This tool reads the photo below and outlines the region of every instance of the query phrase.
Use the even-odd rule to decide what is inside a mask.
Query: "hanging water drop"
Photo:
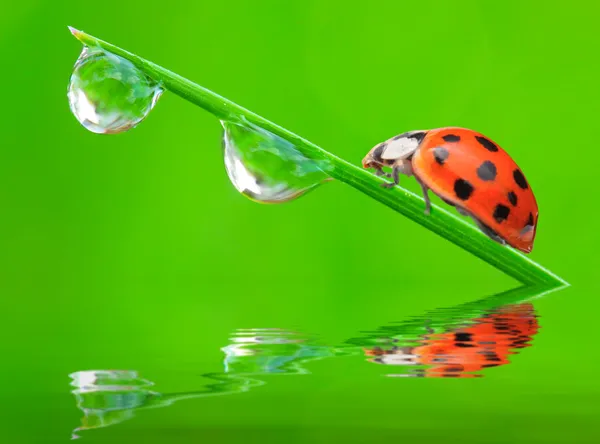
[[[102,134],[115,134],[131,129],[140,123],[152,109],[163,91],[159,84],[150,78],[138,69],[129,61],[99,48],[84,47],[74,67],[68,89],[68,98],[71,110],[80,123],[91,132]]]
[[[222,121],[224,132],[224,160],[227,173],[232,183],[238,191],[253,200],[265,203],[280,203],[292,200],[309,191],[330,178],[326,172],[331,166],[325,161],[309,159],[297,150],[293,144],[278,136],[264,129],[247,123],[243,124],[226,121]]]

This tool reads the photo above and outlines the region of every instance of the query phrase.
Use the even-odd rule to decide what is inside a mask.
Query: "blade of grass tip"
[[[244,119],[248,122],[263,128],[294,144],[297,149],[307,157],[326,161],[331,165],[330,176],[353,187],[471,253],[524,284],[553,288],[569,285],[566,281],[517,251],[492,241],[474,226],[438,206],[433,205],[430,217],[424,214],[424,202],[421,197],[400,187],[386,189],[382,187],[383,179],[326,151],[313,143],[211,91],[181,76],[125,50],[70,27],[69,28],[73,35],[86,46],[98,47],[128,60],[154,80],[161,83],[163,87],[211,113],[221,120],[233,120]]]

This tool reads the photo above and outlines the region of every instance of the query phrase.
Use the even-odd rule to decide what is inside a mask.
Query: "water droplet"
[[[136,126],[145,118],[155,105],[163,90],[158,84],[138,69],[131,62],[99,48],[84,47],[74,67],[68,89],[68,98],[71,110],[80,123],[91,132],[102,134],[114,134],[128,130]]]
[[[224,133],[224,160],[227,173],[232,183],[238,191],[253,200],[265,203],[280,203],[292,200],[304,194],[324,182],[331,179],[326,172],[331,167],[326,161],[309,159],[297,150],[293,144],[274,134],[262,128],[246,123],[242,124],[227,121],[223,121]]]

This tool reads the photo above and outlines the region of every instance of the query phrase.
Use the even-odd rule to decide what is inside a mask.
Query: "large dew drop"
[[[238,191],[253,200],[264,203],[280,203],[292,200],[330,179],[326,172],[330,166],[325,161],[309,159],[298,151],[293,144],[262,128],[251,125],[223,121],[224,133],[224,160],[228,176],[235,187]]]
[[[83,126],[94,133],[105,134],[115,134],[131,129],[140,123],[152,109],[163,91],[157,83],[138,69],[131,62],[99,48],[84,47],[74,67],[68,89],[68,97],[71,111]]]

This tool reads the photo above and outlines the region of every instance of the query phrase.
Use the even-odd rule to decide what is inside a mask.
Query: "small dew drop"
[[[80,123],[89,131],[100,134],[114,134],[126,131],[138,125],[152,110],[164,90],[156,82],[148,77],[127,60],[98,48],[84,47],[75,65],[70,80],[68,90],[68,98],[71,111]]]
[[[224,131],[224,160],[227,173],[232,183],[238,191],[253,200],[262,203],[283,203],[294,199],[313,189],[322,183],[331,179],[326,172],[330,167],[326,161],[309,159],[297,150],[293,144],[278,136],[262,128],[247,123],[241,124],[222,120]]]

